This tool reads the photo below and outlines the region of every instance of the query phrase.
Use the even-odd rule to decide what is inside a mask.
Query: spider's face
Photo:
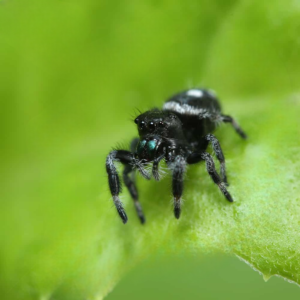
[[[154,109],[139,115],[135,120],[136,125],[137,123],[139,134],[142,141],[145,137],[158,136],[162,138],[179,139],[183,139],[182,124],[178,117],[174,114],[167,112],[161,111],[157,109]]]

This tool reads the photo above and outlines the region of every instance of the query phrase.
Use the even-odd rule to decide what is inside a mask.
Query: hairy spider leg
[[[145,178],[150,179],[150,177],[139,161],[135,159],[134,154],[128,151],[124,150],[114,150],[109,153],[106,160],[106,170],[108,175],[109,185],[113,200],[119,215],[125,225],[128,219],[124,208],[122,203],[119,198],[119,194],[122,190],[121,182],[116,168],[114,164],[115,161],[120,162],[126,166],[128,165],[133,168],[137,168],[139,171]]]
[[[135,208],[139,218],[142,224],[144,224],[146,220],[143,212],[142,207],[138,199],[139,198],[135,180],[135,170],[132,165],[126,165],[123,172],[123,179],[124,183],[128,190],[134,202]],[[139,141],[139,138],[134,138],[131,143],[130,148],[130,150],[134,153],[136,150],[137,145]]]
[[[205,137],[206,140],[211,143],[213,150],[217,158],[220,163],[220,171],[222,180],[228,187],[228,183],[226,173],[225,158],[219,142],[217,138],[212,134],[207,134]]]
[[[212,156],[208,153],[207,152],[203,152],[199,153],[200,152],[194,152],[188,156],[187,161],[188,164],[194,164],[199,162],[203,159],[206,163],[206,169],[211,178],[215,184],[217,184],[220,190],[229,202],[233,202],[233,199],[229,192],[227,191],[226,186],[217,172],[215,166]]]
[[[215,136],[211,134],[209,134],[205,136],[206,141],[211,142],[211,143],[213,150],[220,164],[221,177],[224,183],[228,186],[228,182],[226,174],[225,158],[219,142]],[[207,118],[211,120],[213,122],[218,122],[231,123],[234,128],[239,135],[244,139],[247,139],[247,136],[235,120],[230,116],[226,115],[222,115],[218,113],[208,112],[207,112],[203,114],[199,114],[199,119],[203,119]]]
[[[170,164],[169,165],[172,170],[172,176],[173,174],[172,181],[172,191],[174,198],[174,214],[177,219],[181,218],[180,217],[181,211],[181,198],[183,191],[183,178],[186,168],[186,161],[184,157],[179,155],[177,156],[176,156],[174,161]]]
[[[231,124],[239,135],[244,139],[247,139],[247,135],[246,134],[238,124],[231,116],[225,115],[221,115],[221,120],[226,123],[231,123]]]
[[[138,194],[135,182],[134,174],[132,171],[133,171],[133,167],[130,165],[126,165],[123,172],[123,179],[124,183],[128,190],[134,202],[135,208],[139,218],[142,224],[144,224],[146,220],[140,203],[138,200]],[[132,172],[132,173],[133,176],[131,177],[128,175]]]
[[[160,180],[159,169],[159,164],[161,160],[165,157],[165,154],[162,155],[155,159],[154,160],[153,162],[152,173],[155,180],[158,181]]]

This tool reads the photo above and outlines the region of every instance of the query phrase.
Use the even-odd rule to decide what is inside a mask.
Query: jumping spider
[[[228,184],[226,175],[225,160],[220,144],[216,137],[211,134],[221,122],[231,123],[235,130],[245,140],[247,136],[232,117],[222,114],[220,104],[212,91],[201,89],[190,89],[175,95],[165,102],[162,110],[155,108],[139,115],[134,121],[138,126],[139,138],[134,139],[131,144],[131,152],[126,150],[115,150],[110,152],[106,160],[106,169],[108,176],[110,189],[116,209],[124,224],[128,219],[119,197],[121,190],[121,183],[114,162],[119,162],[124,165],[123,180],[133,199],[137,213],[142,224],[146,221],[140,204],[133,174],[137,169],[145,179],[150,179],[150,174],[144,169],[145,165],[152,163],[152,174],[155,180],[159,180],[159,162],[164,159],[172,174],[172,191],[174,199],[174,216],[179,219],[181,211],[181,198],[183,191],[183,178],[187,164],[194,164],[205,160],[208,174],[229,202],[233,202],[233,198],[226,188]],[[217,173],[213,159],[209,153],[205,152],[210,142],[214,152],[220,164],[220,175]]]

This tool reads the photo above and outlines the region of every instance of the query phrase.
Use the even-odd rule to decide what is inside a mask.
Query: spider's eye
[[[139,121],[137,117],[134,121],[137,125]]]
[[[153,159],[155,155],[155,151],[156,153],[155,149],[157,144],[157,141],[155,140],[150,140],[152,141],[148,141],[146,148],[147,146],[147,153],[150,159]]]
[[[150,122],[148,125],[148,126],[150,130],[154,130],[155,129],[155,125],[154,122]]]
[[[140,154],[141,154],[146,143],[146,140],[143,140],[139,142],[137,148],[137,153]]]
[[[145,122],[143,121],[141,121],[139,125],[140,129],[143,129],[145,126]]]
[[[160,127],[164,127],[166,125],[161,121],[158,123]]]

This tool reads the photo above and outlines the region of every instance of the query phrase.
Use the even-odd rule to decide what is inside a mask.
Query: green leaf
[[[0,214],[2,243],[0,248],[1,288],[5,297],[11,299],[101,299],[111,290],[124,273],[140,261],[158,252],[177,253],[225,253],[237,255],[263,274],[265,279],[275,274],[300,284],[299,246],[300,212],[299,160],[300,104],[298,81],[300,70],[299,42],[300,6],[296,1],[274,1],[270,4],[260,1],[183,1],[175,4],[171,1],[134,1],[119,3],[78,1],[34,1],[4,2],[0,9],[0,96],[3,106],[1,110],[2,205]],[[147,220],[145,226],[140,225],[127,190],[122,196],[130,221],[124,226],[118,217],[109,195],[104,163],[110,149],[120,143],[127,145],[137,133],[135,126],[129,119],[135,107],[145,110],[154,106],[161,107],[165,98],[185,88],[199,85],[214,88],[220,96],[225,113],[236,117],[249,136],[247,141],[242,141],[228,124],[215,131],[225,153],[231,192],[236,202],[228,204],[207,175],[204,164],[189,167],[186,177],[182,215],[180,221],[174,218],[171,205],[170,178],[166,177],[159,183],[138,178],[140,197]]]

